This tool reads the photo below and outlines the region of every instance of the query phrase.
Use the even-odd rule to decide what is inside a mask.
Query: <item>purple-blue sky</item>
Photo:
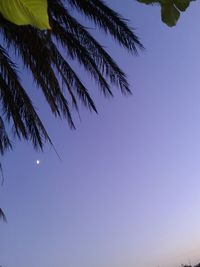
[[[200,4],[197,0],[181,18],[177,26],[171,30],[161,23],[158,7],[147,7],[130,0],[108,0],[107,3],[130,20],[130,23],[136,30],[147,50],[138,57],[132,57],[101,34],[95,33],[127,73],[133,90],[133,96],[126,98],[117,93],[114,99],[106,100],[98,93],[93,93],[100,115],[91,114],[82,107],[81,120],[76,120],[77,131],[70,131],[65,122],[54,120],[40,95],[31,82],[26,79],[26,84],[42,117],[62,159],[61,163],[52,149],[47,144],[44,153],[36,153],[30,145],[17,142],[14,151],[8,153],[3,159],[5,178],[4,186],[0,190],[0,206],[7,212],[8,224],[0,224],[0,264],[4,267],[67,267],[135,267],[178,267],[181,263],[194,264],[200,261],[200,137],[200,26],[199,18]],[[41,159],[41,163],[38,167],[34,161]]]

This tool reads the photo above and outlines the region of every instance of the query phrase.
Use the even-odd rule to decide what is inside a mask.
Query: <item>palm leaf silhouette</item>
[[[0,220],[4,220],[2,221],[7,222],[7,220],[5,215],[1,208],[0,209]]]
[[[11,137],[6,126],[11,125],[13,134],[15,138],[31,141],[35,149],[42,149],[46,140],[53,144],[38,114],[35,109],[31,100],[19,76],[19,68],[16,60],[20,60],[24,66],[31,74],[35,83],[42,92],[53,114],[58,117],[65,118],[68,122],[71,128],[75,128],[72,116],[72,105],[78,110],[81,103],[89,109],[93,111],[97,112],[95,104],[86,85],[82,82],[78,72],[73,69],[70,62],[75,61],[81,65],[94,80],[99,88],[105,96],[113,96],[113,86],[118,87],[123,94],[130,94],[131,91],[125,74],[103,47],[92,35],[88,28],[84,27],[73,14],[73,9],[81,15],[89,19],[92,24],[100,30],[109,35],[122,47],[133,54],[143,47],[140,42],[127,23],[121,16],[110,8],[101,0],[48,0],[48,12],[51,31],[41,31],[31,26],[18,26],[10,22],[0,15],[0,101],[1,108],[0,125],[0,151],[3,155],[6,150],[12,147]],[[64,56],[63,51],[63,49],[68,54]],[[12,56],[14,50],[15,57]]]

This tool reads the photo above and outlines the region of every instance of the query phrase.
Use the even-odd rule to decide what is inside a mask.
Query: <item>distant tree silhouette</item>
[[[187,265],[182,264],[182,267],[200,267],[200,263],[197,264],[192,266],[193,265],[189,265],[185,264]]]

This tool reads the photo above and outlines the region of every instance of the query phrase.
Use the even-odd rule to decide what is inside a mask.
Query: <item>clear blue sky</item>
[[[93,93],[100,115],[91,114],[83,108],[81,114],[81,121],[76,119],[77,131],[70,131],[64,121],[57,121],[51,116],[38,91],[27,78],[25,82],[62,159],[61,163],[52,149],[47,145],[43,154],[34,152],[31,145],[16,142],[14,151],[7,154],[3,159],[5,178],[4,186],[0,190],[0,206],[7,212],[8,224],[0,224],[0,264],[4,267],[141,267],[179,267],[181,263],[197,263],[200,259],[200,189],[200,31],[199,22],[200,2],[193,3],[186,13],[182,15],[177,27],[170,29],[160,22],[159,8],[143,6],[132,0],[107,0],[108,4],[130,20],[130,23],[136,30],[147,50],[138,57],[132,57],[102,35],[95,33],[127,73],[133,90],[133,96],[126,98],[117,93],[113,100],[106,100],[98,93]],[[38,167],[34,161],[41,159],[41,163]]]

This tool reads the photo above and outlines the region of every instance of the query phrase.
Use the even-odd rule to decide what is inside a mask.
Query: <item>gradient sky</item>
[[[0,205],[4,210],[8,218],[8,224],[0,223],[0,264],[4,267],[130,267],[178,267],[182,264],[196,264],[200,259],[200,104],[200,25],[199,18],[200,2],[193,3],[174,29],[170,29],[160,22],[160,16],[158,7],[147,7],[130,0],[107,0],[107,3],[125,17],[130,19],[130,25],[134,27],[147,50],[138,57],[132,57],[108,39],[93,30],[94,34],[103,43],[126,72],[133,91],[133,97],[123,97],[116,90],[115,99],[106,100],[97,92],[93,93],[100,115],[91,114],[82,107],[81,120],[76,118],[76,131],[69,130],[65,122],[56,120],[51,116],[43,98],[31,82],[26,78],[25,82],[62,159],[61,163],[53,150],[47,144],[44,153],[36,153],[29,144],[16,142],[14,151],[6,154],[2,161],[4,167],[5,181],[4,186],[0,188]],[[38,167],[34,161],[41,159],[41,163]]]

